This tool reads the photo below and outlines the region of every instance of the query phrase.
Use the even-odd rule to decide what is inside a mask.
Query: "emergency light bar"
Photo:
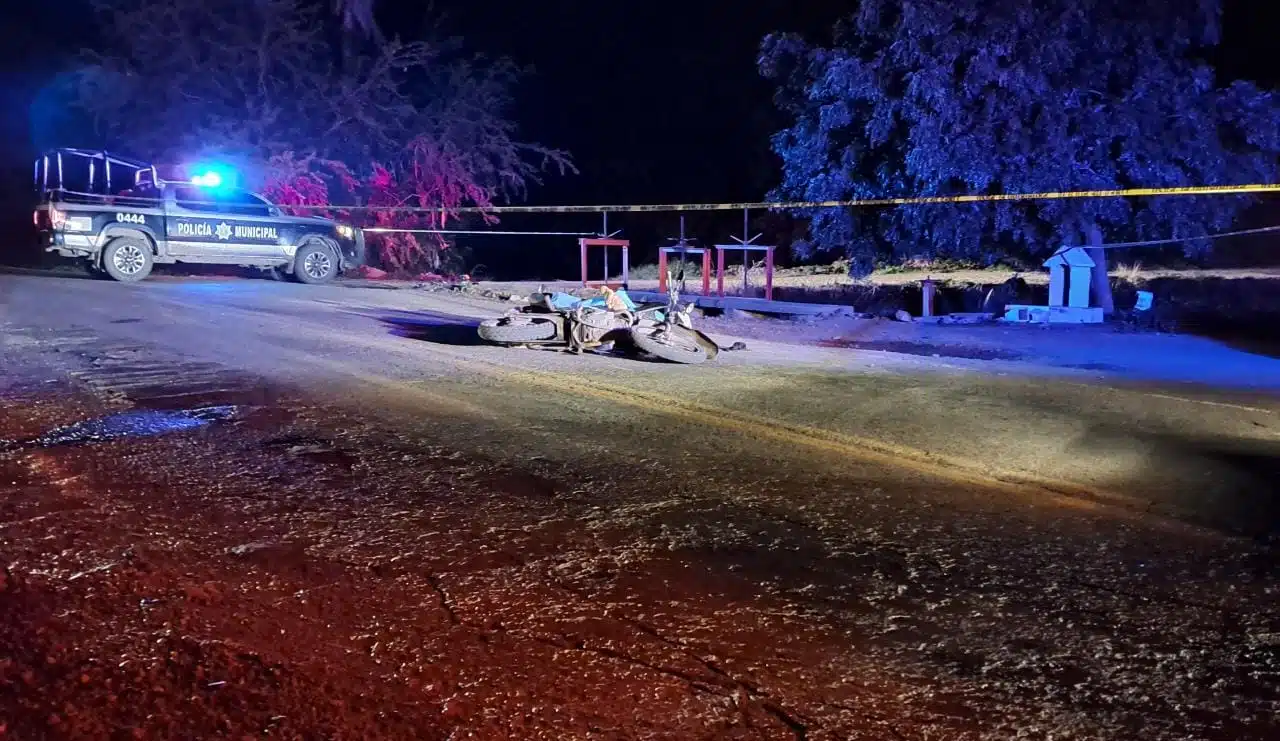
[[[210,171],[196,175],[191,178],[191,183],[196,186],[214,188],[220,187],[223,182],[222,176],[216,172]]]

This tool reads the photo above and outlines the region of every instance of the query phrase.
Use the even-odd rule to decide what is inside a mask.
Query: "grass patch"
[[[1131,264],[1118,263],[1109,272],[1113,278],[1137,286],[1147,281],[1143,274],[1143,266],[1139,261]]]
[[[892,264],[880,263],[873,273],[885,275],[920,272],[946,273],[977,270],[982,270],[988,267],[973,261],[943,258],[939,259],[930,259],[915,258]]]

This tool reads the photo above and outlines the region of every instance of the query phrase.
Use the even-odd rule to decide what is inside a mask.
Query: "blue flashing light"
[[[210,171],[198,174],[191,178],[191,183],[196,186],[214,188],[220,187],[223,181],[222,177],[219,173]]]
[[[204,163],[187,168],[191,174],[190,183],[197,187],[212,189],[229,188],[234,186],[237,179],[234,169],[226,166],[214,163]]]

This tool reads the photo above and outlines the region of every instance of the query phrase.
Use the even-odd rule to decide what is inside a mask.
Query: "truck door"
[[[166,226],[171,253],[213,262],[235,263],[241,258],[277,258],[285,255],[277,223],[272,220],[272,208],[267,202],[248,192],[237,190],[225,190],[187,186],[174,186]]]

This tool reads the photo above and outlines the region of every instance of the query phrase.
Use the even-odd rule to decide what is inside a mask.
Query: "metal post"
[[[625,244],[622,248],[622,288],[629,290],[629,246]]]
[[[679,244],[680,250],[680,270],[681,278],[679,290],[683,293],[686,288],[685,269],[687,258],[685,232],[685,216],[681,213],[680,220]]]
[[[609,271],[608,248],[606,245],[603,252],[604,280],[607,282],[609,278]],[[609,234],[608,229],[608,216],[607,212],[602,214],[603,220],[603,233],[601,234],[601,238],[608,238]]]
[[[667,254],[665,250],[660,247],[658,261],[658,279],[659,283],[658,288],[658,292],[665,292],[667,288]]]
[[[725,252],[724,247],[716,246],[717,258],[717,292],[722,298],[725,294],[724,285],[725,261]]]
[[[775,247],[769,246],[766,251],[765,279],[766,283],[765,292],[767,300],[771,301],[773,297],[774,256]]]
[[[934,316],[934,308],[936,284],[931,278],[927,278],[922,283],[922,317],[930,317]]]
[[[580,239],[581,278],[583,286],[586,287],[589,281],[588,274],[588,247],[586,239]]]
[[[750,243],[749,226],[749,218],[748,209],[744,209],[744,220],[743,243],[744,247],[743,252],[744,265],[743,276],[743,284],[742,288],[744,297],[748,295],[749,285],[748,278],[750,266],[749,261],[749,252],[745,246]]]

